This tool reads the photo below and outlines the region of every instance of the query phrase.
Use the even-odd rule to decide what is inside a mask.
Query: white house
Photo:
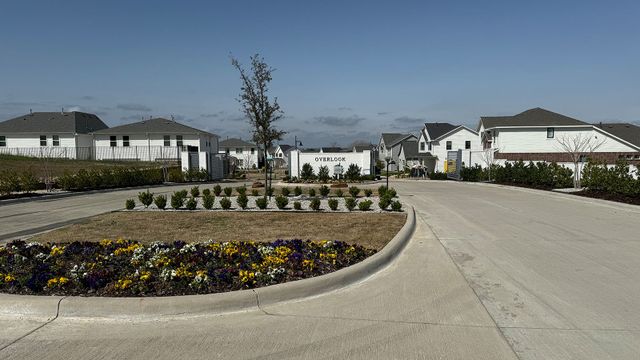
[[[288,163],[288,155],[290,151],[294,149],[294,147],[290,145],[284,144],[280,144],[276,147],[275,147],[270,155],[272,158],[276,167],[287,167]]]
[[[399,161],[398,164],[401,170],[410,170],[416,168],[426,169],[428,164],[434,162],[433,156],[429,153],[420,153],[418,143],[414,141],[402,141],[398,157]]]
[[[155,118],[134,123],[108,128],[93,132],[94,154],[94,160],[127,160],[150,161],[181,161],[183,170],[196,169],[203,169],[208,171],[214,179],[222,177],[222,164],[218,154],[218,136],[214,134],[187,126],[172,120],[161,118]]]
[[[234,158],[237,162],[238,167],[245,169],[256,169],[262,167],[263,159],[264,158],[263,151],[260,147],[255,144],[236,138],[231,138],[220,141],[219,149],[219,153],[224,154],[229,157]]]
[[[417,142],[418,140],[415,135],[411,134],[391,133],[382,133],[380,139],[378,148],[378,152],[379,160],[383,161],[383,162],[389,159],[395,163],[389,166],[389,171],[397,171],[399,168],[399,159],[398,157],[402,141],[412,141]]]
[[[63,112],[34,112],[8,120],[0,122],[0,154],[8,154],[35,157],[50,157],[76,159],[91,159],[93,155],[93,131],[109,128],[97,115],[80,112]]]
[[[418,154],[430,155],[426,162],[427,171],[431,172],[438,171],[445,171],[448,152],[461,150],[462,156],[461,162],[468,166],[473,166],[477,164],[481,164],[482,148],[479,137],[477,132],[463,125],[455,125],[448,123],[432,122],[434,123],[425,123],[420,135],[418,143]]]
[[[288,161],[289,167],[289,173],[291,177],[300,177],[300,173],[304,164],[310,164],[313,168],[316,176],[321,166],[328,166],[330,177],[334,176],[337,166],[342,168],[344,175],[351,164],[357,165],[360,169],[360,175],[374,175],[375,160],[373,152],[369,149],[363,149],[359,151],[357,149],[347,150],[333,148],[322,148],[318,150],[305,150],[293,149],[289,151],[289,157]]]
[[[492,151],[496,163],[503,163],[507,161],[538,161],[555,162],[565,165],[571,164],[570,154],[564,151],[561,145],[562,141],[572,141],[577,139],[588,140],[592,146],[598,146],[585,156],[613,165],[618,159],[624,159],[637,166],[640,161],[640,127],[630,124],[619,123],[611,124],[591,124],[563,115],[539,108],[533,108],[513,116],[481,117],[478,125],[478,129],[483,148]]]

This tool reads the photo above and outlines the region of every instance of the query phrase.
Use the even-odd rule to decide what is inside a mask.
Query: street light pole
[[[294,137],[294,141],[296,150],[297,158],[297,178],[300,179],[300,161],[299,150],[298,145],[303,146],[303,144],[297,140],[297,135],[295,136]]]
[[[386,188],[389,189],[389,165],[391,164],[395,164],[395,161],[391,160],[391,157],[387,157],[385,158],[386,164]]]

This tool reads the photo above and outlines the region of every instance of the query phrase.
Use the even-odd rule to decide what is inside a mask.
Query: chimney
[[[65,115],[64,114],[64,107],[62,107],[61,110],[61,114]]]
[[[28,110],[30,111],[30,115],[33,116],[33,113],[31,108]]]

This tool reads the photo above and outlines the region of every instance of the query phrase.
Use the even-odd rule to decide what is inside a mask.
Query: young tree
[[[263,146],[264,151],[265,177],[265,186],[270,187],[268,180],[268,173],[267,150],[272,146],[274,141],[281,140],[283,136],[286,132],[279,130],[274,126],[274,122],[282,118],[284,113],[281,109],[276,97],[271,101],[268,96],[268,86],[272,78],[273,68],[269,67],[260,55],[256,54],[251,57],[251,67],[250,72],[246,71],[237,59],[233,58],[231,60],[233,66],[239,71],[242,82],[241,91],[238,100],[245,115],[248,119],[253,132],[253,141],[259,145]],[[265,191],[265,198],[266,198],[269,191]]]
[[[590,135],[584,135],[580,133],[573,135],[564,135],[558,138],[557,141],[561,150],[569,155],[570,158],[574,165],[574,188],[581,188],[581,176],[579,166],[580,162],[584,162],[587,156],[594,152],[605,143],[606,139],[604,137],[600,140]]]
[[[313,168],[309,163],[305,163],[302,167],[301,173],[300,175],[301,179],[306,180],[313,180],[315,177],[314,169]]]
[[[480,153],[480,156],[482,161],[487,168],[488,174],[488,181],[491,181],[491,172],[492,168],[495,163],[495,151],[498,149],[491,148],[487,148]]]
[[[329,179],[330,178],[329,173],[329,169],[327,166],[323,165],[324,166],[320,166],[318,173],[318,178],[321,182],[326,183]]]

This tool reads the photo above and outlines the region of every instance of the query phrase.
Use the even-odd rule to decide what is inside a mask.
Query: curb
[[[633,210],[637,211],[640,210],[640,205],[629,204],[625,203],[602,199],[576,195],[571,193],[572,192],[557,191],[557,189],[550,190],[546,190],[523,187],[508,185],[490,183],[474,182],[451,182],[457,184],[462,184],[483,187],[503,188],[513,190],[532,193],[552,197],[563,198],[580,202],[584,202],[604,206],[622,208],[626,210]]]
[[[163,297],[117,298],[69,296],[39,296],[0,294],[0,316],[19,317],[52,318],[56,317],[65,318],[151,319],[161,317],[215,315],[244,311],[257,310],[262,306],[316,296],[345,287],[363,280],[381,270],[394,261],[409,241],[415,229],[415,209],[407,207],[407,220],[401,229],[387,245],[380,251],[359,263],[325,275],[260,288],[212,294]]]

